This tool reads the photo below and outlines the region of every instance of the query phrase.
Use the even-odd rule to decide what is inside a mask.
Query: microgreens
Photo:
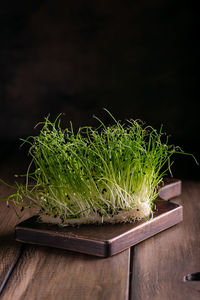
[[[175,153],[183,153],[181,149],[168,144],[168,137],[162,132],[162,128],[158,131],[150,126],[146,126],[139,120],[128,120],[123,124],[117,120],[106,110],[114,124],[107,127],[97,118],[101,124],[97,129],[85,126],[81,128],[75,134],[71,123],[71,128],[61,129],[60,116],[52,123],[47,116],[44,123],[39,123],[42,127],[39,135],[29,137],[23,142],[30,145],[29,154],[33,158],[27,172],[25,185],[18,184],[16,193],[9,197],[16,205],[25,206],[24,197],[29,199],[28,206],[37,208],[42,221],[66,225],[76,223],[129,222],[143,218],[151,215],[154,202],[158,195],[158,185],[162,185],[163,177],[170,168],[170,157]],[[29,171],[34,166],[34,172]]]

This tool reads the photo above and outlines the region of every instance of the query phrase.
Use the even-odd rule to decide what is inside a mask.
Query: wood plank
[[[19,220],[14,211],[11,204],[9,209],[5,202],[0,201],[0,293],[5,285],[7,280],[15,265],[20,255],[22,246],[18,243],[15,242],[14,237],[14,229],[15,225],[19,222]],[[6,197],[11,193],[10,189],[1,184],[0,185],[0,198]],[[31,215],[28,211],[24,217],[24,219]]]
[[[22,245],[16,242],[14,238],[14,227],[19,221],[19,219],[15,213],[11,204],[9,208],[7,206],[5,201],[0,201],[0,294],[3,289],[20,256],[21,252]],[[21,173],[22,169],[23,169],[22,164],[16,164],[16,159],[12,158],[8,164],[6,161],[1,162],[0,169],[0,177],[10,184],[13,184],[13,175],[16,173]],[[0,198],[7,198],[14,191],[0,182]],[[23,216],[21,220],[23,220],[33,215],[34,211],[26,211]]]
[[[104,257],[108,257],[116,254],[162,231],[182,221],[182,206],[168,202],[158,202],[156,205],[156,210],[154,213],[154,217],[147,221],[144,219],[138,222],[125,224],[121,224],[83,225],[78,228],[76,227],[68,227],[60,228],[55,225],[46,224],[37,222],[37,217],[30,218],[16,226],[16,240],[21,242],[46,246],[59,248]]]
[[[183,222],[139,244],[134,248],[132,260],[132,278],[131,295],[130,299],[138,300],[142,299],[167,300],[195,300],[200,299],[200,287],[199,282],[183,282],[184,275],[200,271],[200,183],[187,182],[183,184],[183,193],[181,197],[177,198],[176,203],[183,203],[184,215]]]
[[[1,300],[14,300],[12,299],[35,300],[39,299],[58,300],[64,299],[75,300],[114,300],[119,299],[121,300],[128,299],[129,279],[129,268],[130,250],[127,250],[115,256],[108,258],[98,258],[82,254],[56,249],[51,249],[43,247],[38,247],[26,246],[25,250],[10,278],[2,294]]]

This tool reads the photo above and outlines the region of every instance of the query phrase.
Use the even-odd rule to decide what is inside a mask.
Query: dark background
[[[117,119],[138,118],[157,128],[164,123],[164,128],[167,133],[172,135],[170,142],[180,146],[187,152],[193,153],[200,162],[199,151],[200,142],[199,135],[199,117],[198,102],[199,96],[198,77],[198,62],[199,50],[198,39],[199,29],[198,25],[199,11],[193,1],[148,0],[144,1],[80,1],[53,0],[45,1],[0,1],[0,8],[0,157],[2,164],[6,158],[26,162],[26,149],[19,150],[20,138],[36,133],[33,126],[50,113],[52,120],[61,112],[66,114],[62,118],[64,122],[72,121],[75,128],[84,125],[97,125],[91,115],[95,114],[107,123],[110,122],[102,108],[107,107]],[[191,157],[183,156],[176,158],[173,170],[174,176],[179,178],[200,179],[199,168]]]

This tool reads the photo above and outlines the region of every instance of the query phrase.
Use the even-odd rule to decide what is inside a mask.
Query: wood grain
[[[91,256],[55,249],[27,246],[24,252],[10,278],[3,292],[1,300],[11,300],[15,299],[32,300],[56,300],[105,300],[123,300],[128,299],[129,271],[129,266],[130,250],[127,250],[113,257],[107,258],[96,258]]]
[[[16,242],[14,238],[14,229],[15,225],[19,222],[19,219],[15,213],[11,204],[9,208],[7,206],[5,201],[0,200],[0,293],[2,291],[20,256],[21,255],[22,245]],[[0,169],[0,177],[10,184],[13,184],[13,175],[22,171],[23,167],[21,163],[15,161],[13,157],[9,163],[5,161],[1,162]],[[6,186],[0,182],[0,198],[7,198],[14,191]],[[33,215],[35,211],[25,211],[21,220],[23,220]]]
[[[184,217],[183,222],[162,233],[155,236],[135,246],[132,259],[132,280],[131,295],[130,299],[139,300],[143,299],[148,300],[175,300],[195,300],[200,299],[200,287],[199,282],[183,282],[183,278],[186,274],[200,271],[200,183],[186,182],[183,186],[183,193],[181,197],[177,198],[176,202],[183,204]]]
[[[147,221],[144,219],[138,222],[125,224],[121,224],[83,225],[78,228],[69,226],[69,227],[60,228],[55,225],[39,223],[37,221],[37,217],[33,217],[17,225],[15,230],[16,232],[16,240],[21,242],[33,244],[53,247],[104,257],[108,257],[116,254],[164,230],[182,221],[182,206],[168,202],[158,202],[156,205],[156,209],[154,213],[154,217]]]
[[[12,204],[9,209],[5,202],[0,201],[0,293],[3,288],[19,257],[21,252],[21,245],[15,242],[14,237],[14,227],[19,221],[18,217],[17,217],[12,208]],[[0,185],[0,198],[6,197],[11,193],[10,189],[1,184]],[[27,218],[31,214],[27,213],[23,218]]]

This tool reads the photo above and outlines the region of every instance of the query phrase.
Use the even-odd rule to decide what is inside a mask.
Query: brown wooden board
[[[37,222],[37,216],[32,217],[16,226],[15,230],[16,240],[20,242],[39,245],[59,248],[93,255],[102,257],[106,257],[114,255],[168,228],[182,221],[183,217],[182,212],[182,206],[172,203],[166,201],[162,202],[156,202],[156,209],[154,213],[154,217],[148,220],[143,220],[133,223],[122,224],[82,225],[79,227],[70,227],[72,226],[61,228],[56,225],[41,223]],[[180,180],[173,180],[172,185],[172,192],[170,189],[170,181],[162,190],[162,192],[165,188],[165,197],[170,198],[172,194],[176,196],[175,190],[179,196],[180,192]],[[174,190],[174,186],[179,187]]]

